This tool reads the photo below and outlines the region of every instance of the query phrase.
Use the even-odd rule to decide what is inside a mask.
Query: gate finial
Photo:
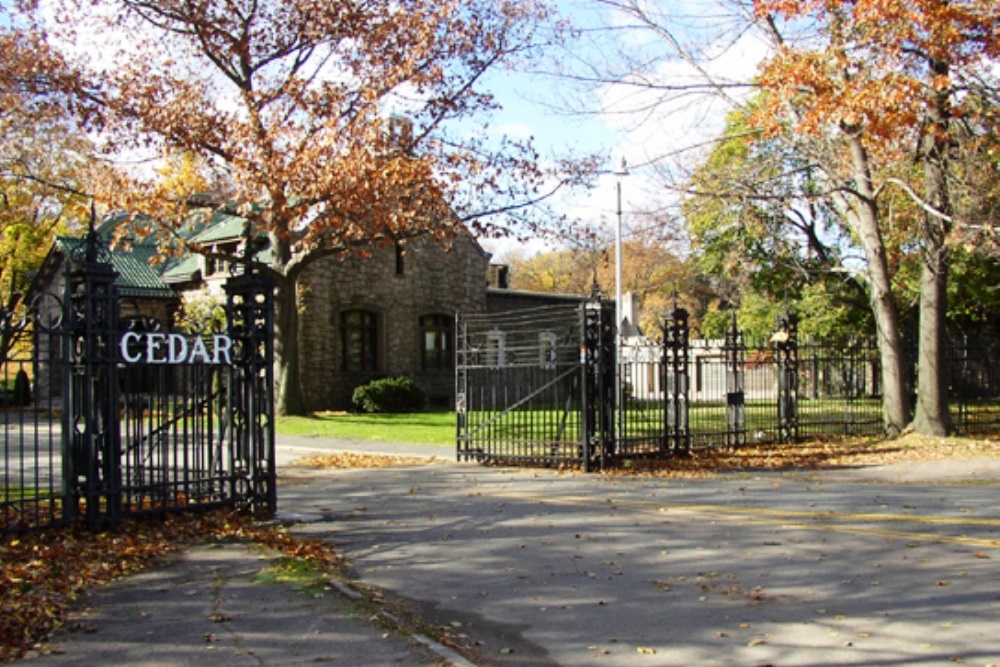
[[[591,299],[596,300],[600,300],[602,295],[600,286],[596,278],[596,270],[595,275],[592,285],[591,290]]]
[[[90,205],[90,215],[87,234],[85,240],[85,260],[89,263],[93,263],[97,261],[98,254],[99,250],[98,245],[98,236],[96,232],[96,210],[94,198],[91,196]]]

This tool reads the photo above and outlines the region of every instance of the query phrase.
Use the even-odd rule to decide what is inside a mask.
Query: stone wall
[[[393,246],[375,249],[367,256],[330,257],[311,266],[300,279],[302,378],[307,410],[348,409],[354,388],[375,378],[408,375],[425,391],[433,405],[452,407],[454,394],[454,369],[424,370],[421,363],[422,341],[419,320],[424,315],[447,315],[452,323],[457,312],[483,312],[485,308],[489,255],[471,238],[463,236],[451,241],[448,249],[428,239],[409,240],[401,248],[401,256]],[[377,362],[375,370],[366,372],[344,371],[340,322],[342,312],[360,309],[374,313],[377,323]],[[450,350],[454,354],[454,324],[449,338]]]

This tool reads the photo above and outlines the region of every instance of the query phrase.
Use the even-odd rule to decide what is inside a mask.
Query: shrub
[[[353,394],[352,401],[355,407],[360,411],[372,413],[390,413],[411,412],[422,409],[425,404],[425,395],[409,377],[401,376],[376,380],[356,388]]]

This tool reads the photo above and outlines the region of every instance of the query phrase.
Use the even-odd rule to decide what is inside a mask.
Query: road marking
[[[534,493],[510,491],[495,494],[502,497],[523,500],[542,500],[546,504],[558,504],[584,506],[604,506],[613,505],[660,513],[677,512],[737,517],[750,522],[807,530],[815,530],[872,536],[885,538],[955,544],[977,548],[1000,549],[1000,540],[936,533],[889,529],[845,524],[899,522],[916,525],[966,526],[975,527],[1000,527],[1000,518],[926,516],[922,515],[898,515],[879,513],[846,513],[776,509],[760,507],[740,507],[718,504],[669,502],[650,500],[637,500],[569,495],[541,497]]]

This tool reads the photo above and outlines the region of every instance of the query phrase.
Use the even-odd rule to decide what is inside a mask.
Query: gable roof
[[[155,248],[147,245],[137,245],[129,249],[116,248],[109,251],[110,262],[118,275],[115,282],[120,296],[152,298],[174,298],[176,294],[161,278],[159,274],[150,264],[150,260],[157,252]],[[80,237],[72,237],[58,236],[55,241],[56,249],[70,259],[84,250],[85,239]]]
[[[150,266],[149,260],[154,257],[161,257],[162,261],[151,267],[165,286],[199,279],[202,265],[197,254],[187,252],[165,253],[161,250],[160,243],[152,229],[151,221],[143,216],[132,217],[125,213],[116,213],[105,218],[96,230],[99,236],[109,244],[117,236],[118,241],[125,241],[130,247],[130,252]],[[240,241],[244,237],[246,218],[231,214],[230,207],[214,208],[196,208],[186,216],[182,225],[175,230],[177,237],[175,248],[182,243],[209,245],[222,241]],[[258,260],[267,261],[261,252]],[[120,248],[111,252],[121,252]]]

